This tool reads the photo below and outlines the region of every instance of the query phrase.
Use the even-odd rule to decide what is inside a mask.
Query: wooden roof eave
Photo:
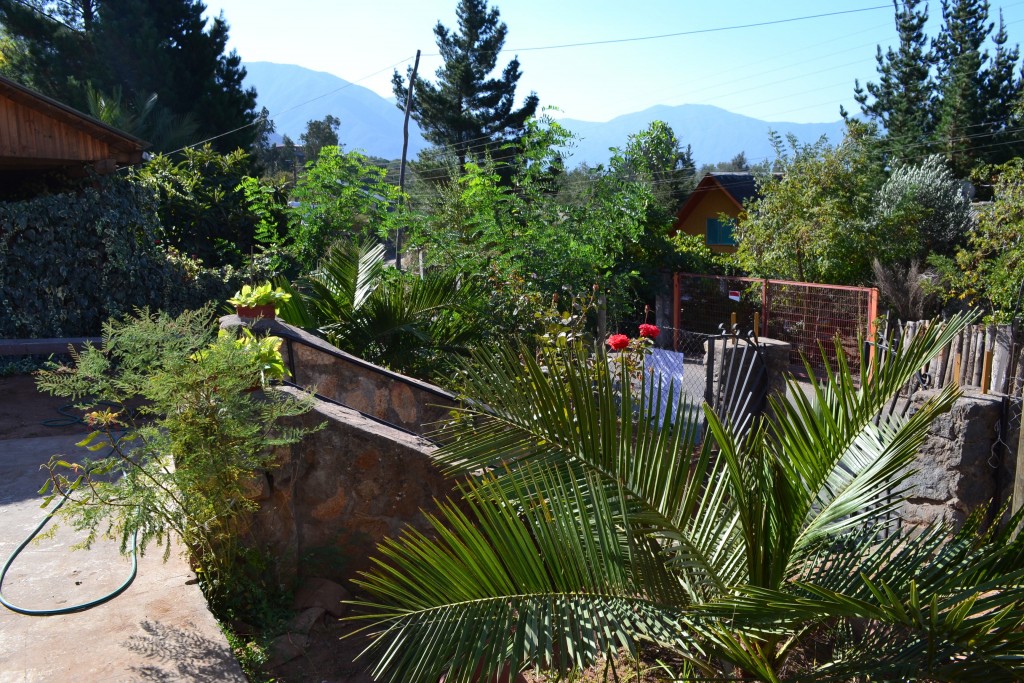
[[[138,159],[137,164],[142,162],[142,152],[151,145],[144,141],[46,96],[31,90],[9,79],[0,76],[0,94],[19,104],[39,111],[71,127],[86,133],[109,145],[118,151],[128,154],[125,158]]]

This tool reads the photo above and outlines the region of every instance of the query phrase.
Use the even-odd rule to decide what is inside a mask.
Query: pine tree
[[[893,0],[899,43],[898,49],[889,48],[885,55],[879,45],[876,56],[879,83],[868,82],[863,89],[858,81],[855,82],[855,97],[864,115],[886,131],[887,146],[893,157],[911,159],[927,154],[928,142],[934,127],[933,110],[933,84],[929,73],[934,60],[924,29],[928,19],[927,5],[920,9],[921,0]]]
[[[992,37],[995,52],[985,73],[982,97],[985,104],[985,138],[980,141],[983,146],[981,150],[982,156],[987,163],[1000,164],[1023,153],[1022,135],[1016,132],[1020,126],[1020,122],[1014,110],[1022,92],[1022,80],[1015,75],[1020,55],[1019,46],[1008,47],[1008,37],[1003,16],[1000,10],[998,30]]]
[[[940,151],[945,154],[958,177],[965,177],[979,161],[986,141],[987,107],[981,96],[986,87],[984,68],[988,60],[988,53],[981,48],[995,26],[988,20],[989,4],[987,0],[942,0],[943,25],[939,35],[933,42],[937,63],[937,75],[939,100],[935,135]]]
[[[501,147],[520,138],[526,122],[536,111],[539,100],[533,93],[526,97],[521,108],[515,109],[515,89],[521,74],[518,58],[511,59],[497,78],[491,78],[507,34],[507,25],[501,22],[498,8],[488,8],[486,0],[460,0],[456,10],[459,27],[456,34],[439,22],[434,29],[437,44],[444,63],[436,72],[437,85],[418,77],[415,83],[411,116],[420,124],[426,140],[453,151],[462,169],[469,160],[478,160],[488,155],[499,160],[509,153]],[[393,77],[393,87],[399,109],[404,109],[408,95],[407,80],[396,71]]]
[[[245,71],[236,53],[225,54],[229,28],[222,15],[208,23],[202,16],[206,6],[196,0],[64,0],[55,3],[44,0],[0,0],[0,26],[26,49],[28,57],[18,62],[16,78],[61,101],[83,110],[87,109],[90,89],[109,97],[120,91],[124,101],[145,101],[153,94],[157,94],[157,107],[166,117],[188,118],[196,123],[196,138],[212,137],[234,130],[232,134],[213,140],[214,147],[222,151],[251,146],[255,133],[255,90],[242,88]]]

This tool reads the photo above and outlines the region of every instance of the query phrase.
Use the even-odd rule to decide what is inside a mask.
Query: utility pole
[[[403,137],[403,146],[400,171],[400,191],[403,195],[401,200],[404,205],[405,197],[404,192],[407,161],[407,154],[409,139],[409,122],[413,97],[415,81],[417,75],[421,52],[417,49],[413,68],[410,76],[404,116]],[[401,261],[401,225],[396,229],[395,247],[396,251],[395,260],[395,266],[401,272],[402,268]]]

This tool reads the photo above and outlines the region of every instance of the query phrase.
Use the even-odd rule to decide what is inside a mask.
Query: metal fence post
[[[758,331],[761,336],[768,337],[768,324],[770,308],[768,296],[768,279],[762,279],[762,306],[761,323],[762,329]]]
[[[673,350],[679,352],[679,332],[681,325],[681,277],[679,273],[673,273],[673,305],[672,309],[673,313]]]
[[[709,405],[714,406],[714,375],[715,355],[716,337],[709,335],[706,357],[706,378],[704,398],[705,402]]]

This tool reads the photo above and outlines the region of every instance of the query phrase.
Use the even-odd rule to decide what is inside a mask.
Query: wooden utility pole
[[[403,138],[403,146],[400,170],[400,189],[403,205],[405,200],[404,195],[408,145],[409,141],[409,123],[415,83],[421,52],[417,49],[413,68],[410,77],[404,115]],[[396,231],[395,246],[396,252],[395,265],[398,270],[402,271],[401,256],[401,224]]]

